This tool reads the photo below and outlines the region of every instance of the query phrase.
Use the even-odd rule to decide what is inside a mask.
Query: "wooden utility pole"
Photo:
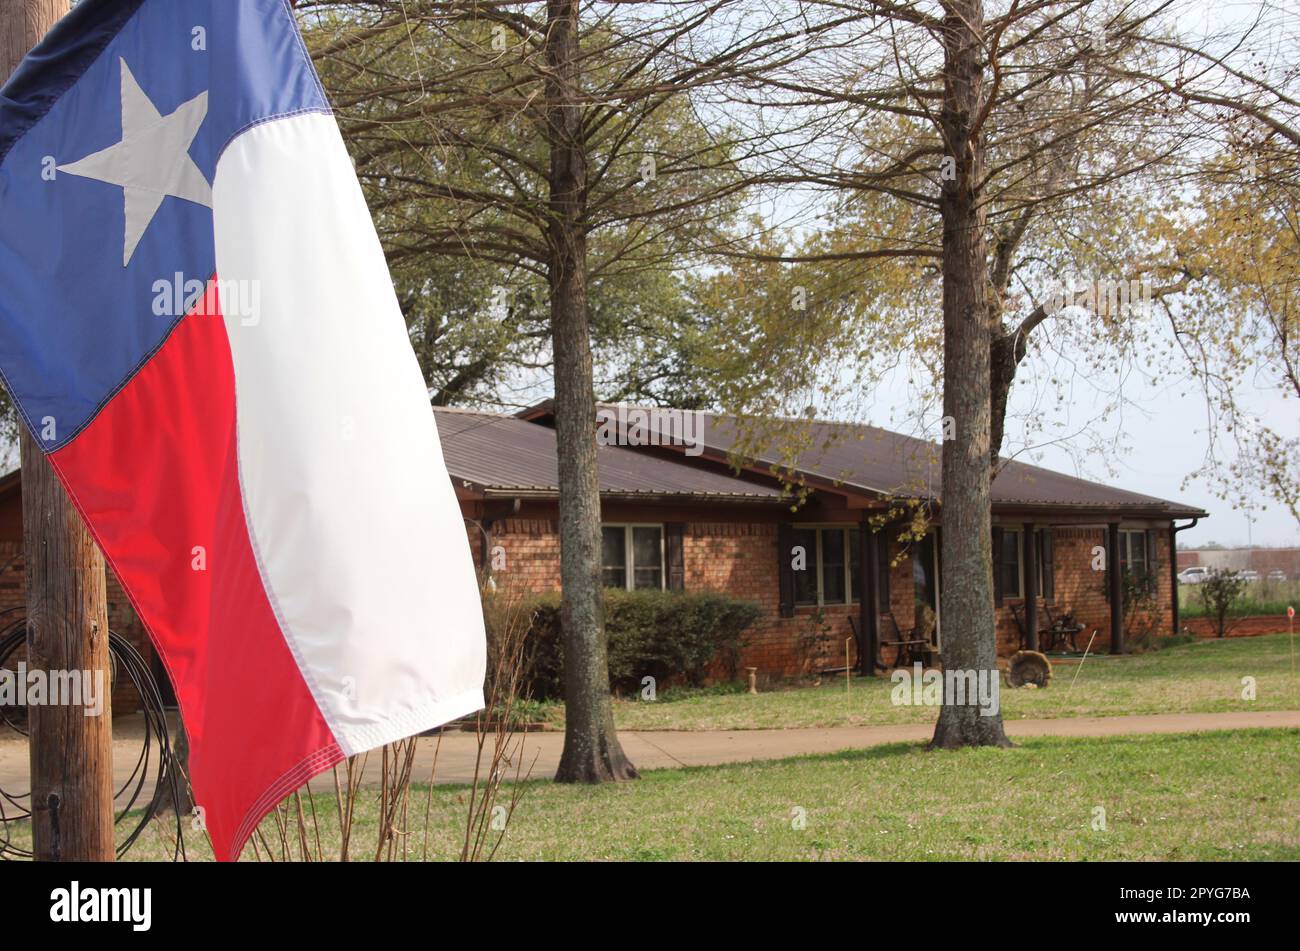
[[[36,441],[23,428],[20,434],[22,493],[27,592],[27,665],[32,670],[88,673],[103,702],[98,716],[86,716],[85,706],[66,703],[28,706],[34,854],[39,861],[111,861],[114,857],[111,754],[110,672],[103,558]],[[26,54],[69,8],[68,0],[0,0],[0,70],[8,77]]]

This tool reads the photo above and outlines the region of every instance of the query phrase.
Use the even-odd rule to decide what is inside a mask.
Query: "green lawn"
[[[1193,712],[1300,709],[1300,676],[1292,678],[1289,636],[1284,635],[1201,641],[1155,652],[1124,656],[1090,655],[1083,665],[1058,663],[1050,686],[1041,690],[1003,688],[1001,698],[1004,718],[1042,718]],[[842,678],[814,687],[777,687],[753,697],[731,685],[701,690],[666,690],[653,702],[631,699],[614,701],[618,728],[691,730],[813,727],[928,722],[938,716],[935,708],[894,705],[891,700],[893,685],[888,678],[854,678],[847,692]],[[563,705],[538,705],[538,714],[555,726],[563,725]],[[1255,677],[1256,700],[1242,699],[1242,677]]]
[[[1300,730],[1247,731],[1096,739],[1032,739],[1009,750],[924,751],[920,746],[901,744],[839,754],[738,765],[650,771],[637,782],[595,787],[529,782],[497,856],[498,860],[792,860],[843,859],[1300,860]],[[430,858],[455,856],[464,820],[464,787],[434,788],[431,813]],[[367,795],[354,832],[354,859],[373,851],[375,805]],[[337,837],[333,795],[316,796],[317,819],[327,851]],[[409,858],[419,858],[424,841],[421,822],[412,816]],[[159,841],[147,839],[130,858],[166,858]],[[191,832],[191,859],[210,858],[198,834]],[[1104,810],[1105,830],[1094,826]],[[424,790],[414,796],[422,809]]]
[[[535,783],[510,825],[500,859],[802,860],[813,859],[1300,859],[1300,731],[1253,731],[1234,733],[1116,738],[1108,740],[1031,740],[1014,749],[930,753],[916,746],[897,745],[843,754],[733,766],[652,771],[637,783],[588,790]],[[1106,810],[1106,832],[1092,830],[1097,806]],[[799,809],[804,811],[806,828],[794,828]]]

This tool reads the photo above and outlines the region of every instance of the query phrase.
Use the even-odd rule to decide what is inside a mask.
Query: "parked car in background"
[[[1199,584],[1211,575],[1211,569],[1205,566],[1192,566],[1182,570],[1177,576],[1179,583],[1184,584]]]
[[[1260,581],[1260,576],[1258,571],[1247,569],[1239,572],[1239,577],[1244,581],[1248,583],[1256,583]]]
[[[1267,576],[1267,580],[1271,582],[1279,582],[1288,580],[1286,572],[1280,569],[1272,569]]]

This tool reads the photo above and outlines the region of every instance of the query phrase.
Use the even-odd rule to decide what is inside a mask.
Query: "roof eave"
[[[665,501],[701,504],[720,502],[733,503],[780,505],[789,501],[776,496],[714,493],[621,491],[600,490],[601,500],[654,502]],[[493,486],[483,488],[484,498],[513,498],[547,500],[559,499],[558,489],[543,487],[516,487]]]

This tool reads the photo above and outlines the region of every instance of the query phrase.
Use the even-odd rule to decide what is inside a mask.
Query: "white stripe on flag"
[[[341,747],[351,755],[481,708],[485,658],[481,606],[462,517],[442,457],[434,419],[366,204],[333,117],[304,114],[262,124],[244,133],[227,148],[218,165],[213,189],[218,279],[235,372],[241,485],[247,517],[264,584],[293,654]]]

